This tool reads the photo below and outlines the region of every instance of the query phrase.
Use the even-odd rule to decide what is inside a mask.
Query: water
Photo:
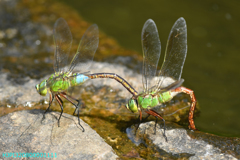
[[[240,106],[239,108],[240,100],[238,94],[240,76],[239,67],[240,56],[239,51],[240,20],[239,11],[240,2],[236,0],[226,1],[221,0],[219,1],[191,1],[193,0],[181,1],[141,1],[137,0],[129,1],[113,1],[109,0],[99,1],[89,1],[85,0],[79,1],[70,1],[62,0],[65,4],[70,6],[77,10],[80,15],[87,21],[98,24],[100,30],[116,39],[123,47],[138,51],[141,55],[141,43],[140,39],[142,26],[149,17],[154,20],[158,28],[160,37],[162,44],[162,59],[168,35],[171,28],[174,23],[180,16],[186,19],[188,30],[188,53],[183,71],[182,77],[186,80],[183,85],[194,90],[201,111],[200,116],[195,118],[196,127],[202,131],[220,135],[229,136],[235,136],[240,137]]]

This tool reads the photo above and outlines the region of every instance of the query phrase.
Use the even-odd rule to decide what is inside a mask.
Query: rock
[[[131,128],[128,128],[128,137],[137,145],[143,143],[149,147],[152,146],[157,147],[157,150],[162,150],[169,154],[168,157],[179,158],[188,158],[192,160],[203,159],[213,159],[224,160],[228,159],[234,160],[240,157],[236,158],[232,155],[226,153],[230,151],[225,151],[221,148],[217,147],[219,142],[223,142],[224,136],[223,138],[219,137],[214,141],[212,137],[218,137],[213,135],[208,135],[207,138],[205,133],[204,136],[199,136],[196,138],[192,138],[194,137],[189,135],[199,134],[197,131],[190,133],[186,130],[181,128],[175,127],[167,127],[166,132],[167,142],[163,135],[163,130],[158,125],[156,129],[156,135],[155,132],[155,121],[150,121],[152,122],[142,123],[139,127],[139,131],[135,135],[135,129]],[[240,151],[237,145],[234,151],[237,156]],[[238,145],[240,141],[236,137],[235,141],[238,140]],[[229,137],[228,142],[230,139],[234,139]]]
[[[32,110],[28,111],[22,111],[11,113],[7,115],[0,118],[0,154],[15,153],[51,153],[59,159],[116,159],[117,155],[113,151],[111,147],[93,130],[84,122],[81,120],[81,124],[84,128],[86,132],[82,132],[82,130],[78,123],[77,117],[76,117],[63,113],[62,117],[60,121],[60,127],[58,127],[58,121],[59,113],[54,112],[50,112],[46,114],[45,119],[43,116],[44,111],[40,110]]]

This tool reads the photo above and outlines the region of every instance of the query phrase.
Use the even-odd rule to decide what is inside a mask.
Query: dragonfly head
[[[47,80],[43,80],[41,83],[36,85],[35,87],[37,91],[40,95],[45,96],[47,93]]]
[[[126,108],[130,110],[130,111],[134,113],[138,112],[138,104],[136,99],[132,98],[131,98],[125,106]]]

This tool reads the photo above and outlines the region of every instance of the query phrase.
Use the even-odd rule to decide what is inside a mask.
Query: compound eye
[[[138,109],[137,100],[133,99],[132,98],[129,102],[129,107],[128,105],[129,109],[130,110],[134,113],[138,112]]]

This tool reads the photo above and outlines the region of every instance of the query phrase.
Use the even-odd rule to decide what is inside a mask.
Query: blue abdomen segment
[[[89,77],[82,74],[77,74],[76,77],[76,83],[79,85],[83,83],[87,80],[89,79]]]

